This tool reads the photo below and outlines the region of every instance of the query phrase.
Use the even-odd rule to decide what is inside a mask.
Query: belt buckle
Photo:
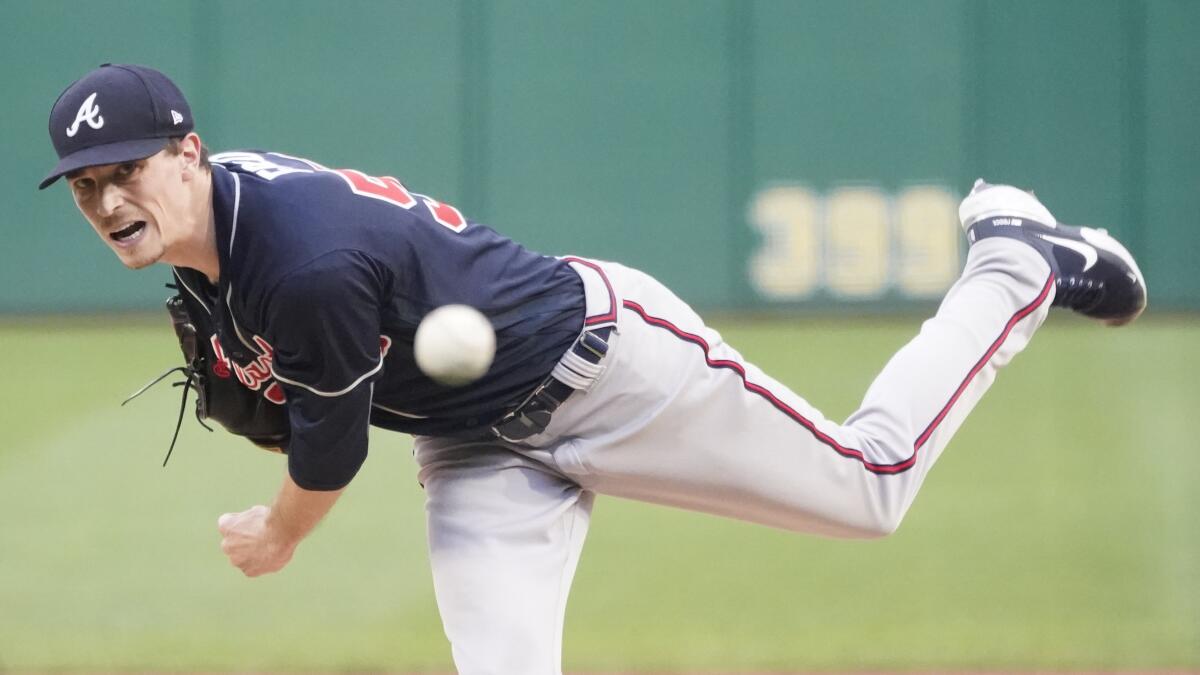
[[[576,388],[557,378],[552,374],[545,379],[522,403],[491,427],[491,431],[499,438],[506,441],[516,443],[542,432],[547,428],[552,414]],[[611,326],[583,332],[570,349],[579,358],[597,365],[605,356],[608,350],[608,343],[605,339],[611,331]],[[570,389],[561,399],[552,394],[548,390],[554,383]]]
[[[545,391],[554,379],[548,376],[530,395],[524,402],[490,428],[494,434],[503,440],[516,443],[542,432],[548,425],[552,411],[562,403]],[[546,407],[546,402],[543,398],[552,403],[551,407]]]

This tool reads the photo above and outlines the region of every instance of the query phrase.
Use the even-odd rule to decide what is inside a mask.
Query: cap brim
[[[169,138],[160,138],[140,139],[95,146],[83,149],[62,158],[52,171],[43,180],[39,185],[39,189],[44,189],[55,182],[58,178],[69,172],[92,166],[121,163],[142,159],[155,154],[167,145]]]

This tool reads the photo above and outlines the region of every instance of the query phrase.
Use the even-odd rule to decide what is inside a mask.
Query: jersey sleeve
[[[286,394],[292,435],[288,448],[289,474],[300,487],[312,490],[336,490],[348,484],[366,459],[373,382],[383,369],[380,347],[380,309],[387,282],[382,269],[364,254],[352,250],[327,253],[284,277],[269,295],[265,307],[265,325],[270,326],[274,352],[272,372]]]

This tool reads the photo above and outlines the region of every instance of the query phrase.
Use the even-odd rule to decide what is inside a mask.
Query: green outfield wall
[[[35,185],[55,160],[45,131],[49,107],[65,85],[100,62],[146,62],[170,74],[190,97],[201,136],[212,149],[268,148],[374,173],[391,175],[542,251],[618,259],[652,272],[698,306],[728,308],[894,308],[938,297],[960,268],[963,249],[954,220],[954,207],[976,176],[1033,187],[1064,222],[1100,224],[1124,238],[1143,262],[1155,308],[1199,309],[1200,203],[1200,2],[1185,0],[910,0],[902,1],[638,0],[591,2],[178,1],[157,3],[0,0],[4,101],[0,313],[155,308],[163,297],[164,270],[126,272],[87,227],[61,185],[40,194]]]

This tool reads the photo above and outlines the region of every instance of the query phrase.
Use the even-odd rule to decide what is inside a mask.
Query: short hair
[[[163,148],[167,153],[173,156],[179,155],[182,152],[181,143],[184,137],[171,137]],[[211,171],[211,167],[208,148],[201,143],[199,164],[205,171]]]

